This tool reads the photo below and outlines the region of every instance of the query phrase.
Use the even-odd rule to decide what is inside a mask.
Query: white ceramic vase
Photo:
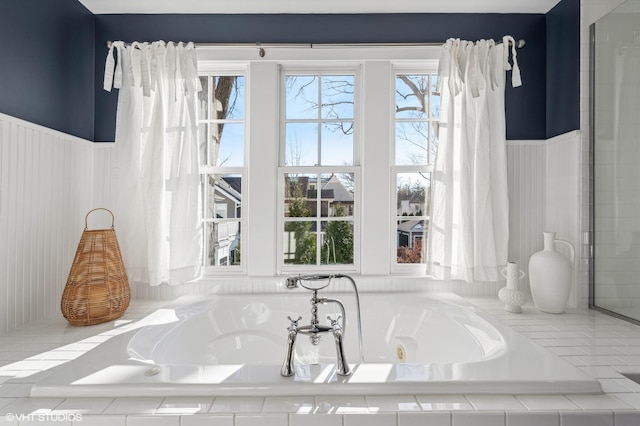
[[[527,295],[518,288],[518,282],[526,275],[523,271],[519,269],[517,262],[508,262],[507,267],[501,271],[503,276],[507,279],[506,287],[501,288],[498,293],[499,299],[505,304],[504,309],[509,312],[516,313],[521,313],[522,311],[521,306],[527,301]]]
[[[562,313],[565,309],[571,288],[573,263],[575,258],[575,251],[573,245],[567,241],[555,238],[555,232],[543,232],[544,242],[544,249],[532,255],[529,262],[529,276],[532,298],[535,306],[538,310],[549,313]],[[569,248],[571,253],[571,260],[554,249],[556,243],[566,244]]]

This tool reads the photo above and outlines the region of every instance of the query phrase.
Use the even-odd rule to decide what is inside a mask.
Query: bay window
[[[199,54],[204,89],[200,96],[199,136],[201,141],[202,219],[206,248],[203,258],[207,273],[215,275],[234,273],[251,277],[271,277],[275,275],[321,271],[381,276],[396,274],[424,276],[424,244],[428,230],[430,174],[437,146],[439,99],[435,91],[438,48],[418,49],[321,49],[283,48],[260,60],[237,53],[220,62],[226,53],[207,51]]]

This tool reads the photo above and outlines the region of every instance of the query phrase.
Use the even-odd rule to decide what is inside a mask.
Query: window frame
[[[244,77],[244,116],[242,120],[244,137],[243,152],[243,166],[215,166],[203,164],[206,160],[200,159],[199,173],[201,177],[201,195],[202,199],[201,222],[203,228],[202,257],[203,262],[201,278],[228,276],[241,276],[247,274],[247,263],[246,256],[241,257],[241,265],[207,265],[207,252],[208,246],[207,239],[208,223],[224,223],[237,221],[237,218],[225,218],[219,219],[206,217],[207,193],[204,186],[204,177],[210,175],[241,175],[241,194],[243,199],[248,196],[248,163],[250,138],[248,132],[250,120],[249,113],[249,101],[250,97],[248,81],[249,76],[247,63],[218,63],[210,61],[198,61],[198,77],[207,76],[211,81],[211,77],[236,75]],[[242,214],[239,221],[240,225],[240,247],[247,247],[248,237],[246,232],[248,220],[246,212],[241,203]],[[205,124],[209,127],[218,120],[208,117],[204,119],[199,116],[200,111],[198,109],[197,125]],[[209,116],[211,113],[211,98],[208,94],[208,106]],[[210,143],[210,131],[207,129],[207,143]],[[239,119],[233,119],[225,122],[238,123]]]
[[[390,142],[390,158],[391,192],[390,196],[391,222],[390,273],[397,275],[426,275],[426,265],[425,261],[418,263],[397,263],[398,237],[398,222],[404,217],[397,214],[398,198],[397,183],[398,175],[412,173],[429,173],[431,178],[434,166],[435,154],[429,163],[416,165],[397,164],[396,151],[396,123],[401,122],[409,122],[418,120],[398,119],[396,112],[392,105],[392,136]],[[409,65],[397,64],[393,67],[392,102],[395,106],[395,98],[396,84],[398,75],[413,75],[424,74],[429,76],[428,106],[427,117],[423,120],[427,125],[428,133],[430,124],[435,121],[431,114],[431,78],[438,75],[438,64],[431,61],[421,65]],[[413,216],[414,219],[425,221],[427,230],[423,235],[422,241],[423,259],[426,253],[427,240],[430,215],[424,214],[420,216]],[[431,138],[427,135],[427,149],[430,149]],[[428,187],[426,197],[430,197],[430,186]]]
[[[359,64],[338,66],[331,64],[317,62],[309,65],[291,64],[293,65],[281,64],[279,68],[279,127],[277,181],[277,234],[276,238],[277,264],[277,274],[308,273],[322,271],[360,273],[360,232],[361,190],[362,182],[360,163],[361,106],[362,92],[361,84],[362,76],[362,70]],[[354,75],[353,145],[353,165],[328,165],[298,166],[286,165],[286,93],[285,77],[291,75]],[[305,219],[285,218],[285,176],[289,174],[314,174],[320,176],[333,173],[338,174],[351,172],[354,176],[354,206],[353,215],[344,217],[323,217],[319,212],[317,216],[306,219],[317,223],[346,220],[353,222],[353,264],[315,264],[311,265],[289,264],[285,263],[284,242],[284,230],[286,222],[305,221]],[[316,122],[320,125],[325,121],[320,117],[316,120],[294,119],[294,122]],[[316,244],[317,256],[322,247]]]

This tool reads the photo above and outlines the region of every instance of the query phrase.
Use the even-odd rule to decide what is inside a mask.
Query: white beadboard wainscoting
[[[531,255],[542,249],[542,233],[544,229],[544,213],[546,188],[544,184],[546,173],[546,146],[545,141],[508,141],[507,152],[508,172],[509,208],[509,261],[517,262],[526,275],[521,282],[521,286],[528,290],[528,262]]]
[[[0,333],[58,313],[60,299],[83,227],[86,213],[96,207],[112,208],[113,143],[94,143],[0,114],[0,241]],[[578,248],[579,237],[578,178],[577,169],[580,140],[579,132],[572,132],[546,141],[509,141],[507,146],[510,207],[510,242],[509,260],[517,262],[527,273],[529,256],[542,249],[542,231],[556,231],[559,238],[570,240]],[[150,286],[132,284],[132,297],[140,299],[165,300],[185,294],[201,293],[219,289],[220,284],[202,282],[181,286]],[[462,282],[444,283],[431,282],[429,288],[437,291],[448,290],[469,297],[495,296],[505,282],[491,283],[472,286]],[[276,288],[274,279],[254,277],[240,281],[244,291],[263,292]],[[586,308],[587,291],[576,278],[569,306]],[[389,277],[362,277],[358,280],[368,289],[383,289],[390,284]],[[396,278],[391,284],[399,290],[416,285],[416,279]],[[106,226],[106,217],[90,217],[90,228]],[[237,290],[240,283],[237,279],[228,283]],[[524,278],[521,286],[528,290],[528,279]]]
[[[581,266],[584,262],[580,259],[581,249],[580,226],[580,191],[579,158],[581,150],[581,135],[579,131],[573,131],[544,141],[508,141],[508,173],[510,220],[510,233],[509,260],[519,263],[520,267],[527,275],[522,281],[524,287],[528,286],[528,263],[530,256],[543,248],[543,231],[556,233],[556,237],[571,242],[576,250],[572,290],[567,305],[574,307],[586,308],[588,296],[588,277],[583,280]],[[569,257],[570,253],[559,246],[557,248]]]
[[[20,327],[30,322],[51,316],[60,310],[60,299],[84,224],[84,215],[95,206],[94,200],[96,175],[93,158],[96,148],[94,143],[4,115],[0,113],[0,333]]]

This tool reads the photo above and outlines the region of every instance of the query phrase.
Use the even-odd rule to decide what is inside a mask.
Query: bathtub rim
[[[526,342],[544,353],[558,365],[571,371],[567,376],[562,372],[548,380],[535,380],[504,378],[498,381],[486,377],[472,381],[440,380],[430,380],[425,390],[425,382],[367,383],[349,382],[351,376],[327,383],[318,383],[298,381],[292,385],[291,379],[279,376],[279,366],[268,364],[243,367],[259,377],[269,377],[268,383],[257,382],[250,386],[243,382],[230,382],[211,384],[179,384],[172,387],[170,383],[96,384],[74,385],[66,374],[73,369],[69,363],[47,370],[44,376],[31,386],[30,397],[84,397],[88,396],[105,397],[199,396],[226,396],[347,395],[464,394],[511,394],[515,395],[530,394],[546,395],[559,394],[603,394],[600,382],[536,343],[505,325],[469,301],[452,293],[428,292],[421,291],[420,295],[450,302],[471,309],[507,337]],[[193,295],[183,296],[169,302],[159,309],[170,309],[210,298],[229,295],[247,297],[246,293]],[[123,326],[121,331],[100,345],[114,345],[120,340],[126,340],[129,333],[134,333],[151,314],[128,326]],[[353,371],[358,371],[360,363],[352,363]],[[141,370],[150,366],[135,363]],[[365,363],[361,365],[375,365],[378,363]],[[322,364],[321,368],[333,366]],[[404,366],[411,363],[397,363]],[[494,363],[502,361],[497,358]]]

